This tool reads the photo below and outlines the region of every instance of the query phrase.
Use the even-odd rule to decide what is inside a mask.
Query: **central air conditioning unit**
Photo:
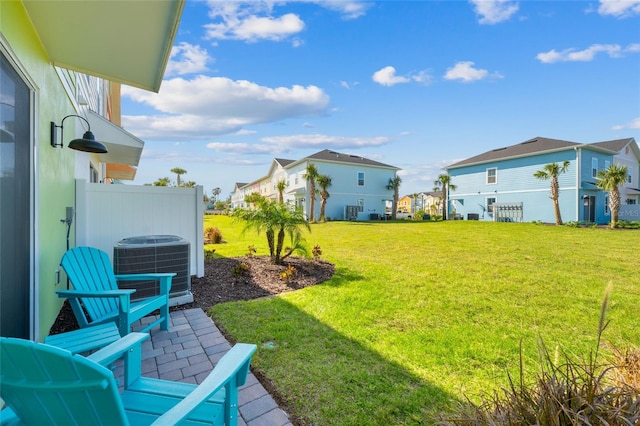
[[[170,235],[150,235],[125,238],[117,243],[114,247],[114,274],[159,273],[165,273],[172,272],[178,274],[173,277],[170,293],[170,305],[174,306],[193,302],[193,296],[191,292],[190,261],[190,246],[188,241],[178,236]],[[123,281],[118,283],[120,289],[136,289],[132,296],[133,301],[160,294],[158,281]]]

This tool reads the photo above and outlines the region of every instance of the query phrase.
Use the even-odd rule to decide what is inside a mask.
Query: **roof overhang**
[[[626,188],[626,191],[625,191],[627,195],[640,195],[640,189],[638,188]]]
[[[111,163],[107,163],[106,168],[106,177],[116,180],[134,180],[137,169],[128,165]]]
[[[104,144],[107,148],[108,152],[104,154],[100,154],[100,161],[107,163],[112,163],[133,166],[138,166],[144,145],[143,141],[125,130],[96,113],[90,110],[86,110],[86,118],[90,125],[91,129],[97,140]]]
[[[156,92],[159,90],[179,24],[185,0],[106,1],[102,0],[86,0],[82,1],[23,1],[24,6],[52,63],[57,66]]]

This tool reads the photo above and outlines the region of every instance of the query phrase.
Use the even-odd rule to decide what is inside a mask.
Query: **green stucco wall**
[[[34,156],[35,178],[35,221],[32,225],[35,233],[35,251],[34,256],[36,312],[36,339],[41,340],[46,336],[60,309],[63,301],[55,295],[55,290],[66,288],[66,281],[63,273],[60,284],[55,283],[55,273],[59,268],[59,262],[66,249],[66,225],[60,222],[65,216],[65,207],[74,205],[74,152],[66,148],[53,148],[50,144],[50,122],[54,121],[59,125],[62,118],[69,114],[75,114],[73,106],[32,25],[21,1],[4,0],[0,2],[0,31],[4,39],[3,43],[18,61],[35,88],[35,104],[33,109],[35,122],[35,145]],[[65,134],[65,145],[74,132],[67,130]],[[71,31],[73,28],[60,24],[60,31]],[[72,122],[68,121],[64,123],[69,130],[74,128]],[[71,245],[74,237],[72,228]]]

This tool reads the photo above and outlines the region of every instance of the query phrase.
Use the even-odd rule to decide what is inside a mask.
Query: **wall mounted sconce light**
[[[58,126],[52,121],[50,125],[51,129],[51,144],[54,148],[58,146],[62,148],[63,146],[63,124],[66,119],[70,117],[77,117],[85,121],[89,129],[86,131],[81,139],[74,139],[69,142],[68,147],[75,150],[93,153],[108,153],[107,148],[101,143],[96,140],[94,135],[90,130],[90,124],[84,117],[77,115],[68,115],[62,119],[61,124]],[[57,132],[56,128],[61,128],[61,142],[57,143]]]

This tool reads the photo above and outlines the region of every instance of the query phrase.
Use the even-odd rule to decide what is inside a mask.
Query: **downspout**
[[[578,148],[574,148],[576,152],[576,202],[575,221],[579,221],[580,197],[580,187],[581,167],[581,163],[580,159],[581,157],[580,152],[581,154],[581,148],[577,147]]]

